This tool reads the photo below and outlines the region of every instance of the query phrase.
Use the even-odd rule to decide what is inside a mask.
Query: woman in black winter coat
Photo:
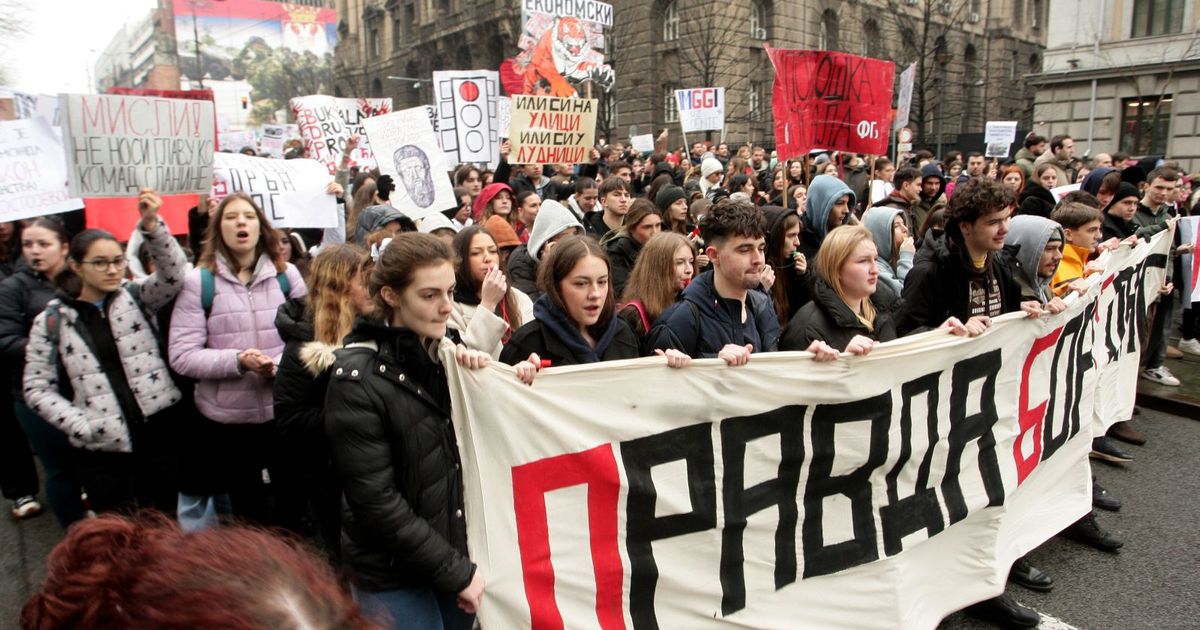
[[[289,300],[279,307],[275,322],[285,346],[273,387],[274,407],[282,446],[281,467],[289,478],[281,480],[288,489],[291,511],[285,510],[283,525],[310,537],[333,559],[339,556],[341,492],[335,476],[325,433],[324,410],[327,386],[337,350],[359,316],[370,314],[374,309],[365,284],[372,262],[367,250],[352,244],[339,244],[327,247],[311,262],[307,296]]]
[[[24,264],[19,264],[12,275],[0,283],[0,356],[8,370],[16,418],[42,464],[46,477],[46,493],[51,508],[63,528],[84,517],[85,512],[81,497],[81,486],[72,458],[72,449],[66,435],[47,423],[25,404],[21,388],[27,346],[33,322],[56,293],[55,278],[67,268],[68,236],[64,223],[55,216],[36,218],[22,231],[21,239]]]
[[[892,314],[898,301],[892,293],[878,291],[878,271],[875,259],[877,252],[869,230],[861,226],[840,226],[829,232],[818,253],[818,272],[813,281],[813,299],[796,313],[783,332],[780,344],[780,350],[808,350],[816,352],[818,360],[832,358],[840,351],[865,356],[877,343],[893,340],[897,335]],[[824,352],[814,350],[813,342],[822,342],[815,345]]]
[[[1049,189],[1061,185],[1057,181],[1057,171],[1053,164],[1045,163],[1037,166],[1035,177],[1029,180],[1020,195],[1018,214],[1040,216],[1044,218],[1049,218],[1057,203]]]
[[[447,336],[447,321],[453,309],[455,278],[452,253],[443,241],[428,234],[401,233],[385,248],[371,274],[370,291],[379,319],[360,319],[336,354],[325,402],[325,429],[335,468],[344,496],[342,557],[351,572],[357,598],[370,613],[389,613],[394,626],[418,630],[469,630],[484,590],[484,580],[468,557],[461,468],[451,416],[449,386],[437,350]],[[471,369],[487,366],[491,356],[457,345],[456,362]],[[532,382],[535,367],[525,362],[517,370],[524,381]]]
[[[37,498],[39,484],[37,471],[28,439],[17,421],[13,401],[13,394],[8,384],[12,378],[7,367],[0,367],[0,488],[4,497],[12,501],[11,514],[15,520],[37,516],[43,509]],[[20,222],[5,222],[0,224],[0,282],[12,275],[21,261]]]
[[[602,247],[589,237],[570,237],[559,242],[539,268],[539,286],[545,293],[534,303],[534,320],[525,324],[515,332],[502,352],[500,361],[514,365],[533,354],[555,366],[634,358],[639,357],[639,343],[635,334],[621,318],[616,317],[615,300],[610,280],[609,261]]]

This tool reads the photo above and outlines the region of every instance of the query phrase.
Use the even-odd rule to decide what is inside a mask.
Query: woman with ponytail
[[[171,302],[179,291],[188,268],[186,256],[158,218],[159,196],[146,188],[139,197],[140,227],[154,262],[155,273],[139,283],[126,282],[124,249],[113,235],[101,230],[85,230],[70,241],[69,268],[56,276],[61,292],[34,321],[26,353],[23,396],[31,408],[71,440],[76,466],[95,512],[151,507],[172,514],[176,504],[174,427],[171,409],[182,397],[170,377],[153,323],[157,311]]]

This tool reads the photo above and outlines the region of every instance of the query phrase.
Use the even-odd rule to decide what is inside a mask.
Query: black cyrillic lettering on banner
[[[797,495],[801,465],[804,459],[803,422],[807,407],[792,405],[754,416],[728,419],[721,423],[721,438],[724,475],[722,487],[724,511],[724,523],[721,558],[722,614],[728,615],[744,608],[746,604],[743,535],[750,515],[771,507],[778,507],[778,522],[775,534],[775,563],[774,580],[776,590],[795,582],[797,574],[796,555],[796,531],[798,516]],[[779,435],[781,456],[776,477],[745,489],[746,446],[748,442],[770,435]]]
[[[968,515],[959,477],[963,452],[967,442],[978,439],[978,468],[989,501],[988,506],[1002,505],[1005,495],[999,465],[993,428],[998,419],[995,404],[996,379],[1001,365],[1001,348],[960,361],[953,368],[950,407],[949,453],[941,489],[948,511],[950,524],[958,523]],[[971,383],[980,380],[984,381],[979,389],[979,412],[968,416],[966,412]]]
[[[1087,371],[1095,365],[1089,348],[1085,349],[1085,340],[1091,336],[1091,324],[1095,309],[1094,301],[1083,312],[1065,324],[1054,354],[1050,375],[1049,402],[1043,426],[1041,461],[1046,461],[1070,439],[1079,433],[1081,427],[1080,406],[1084,381]],[[1060,362],[1066,359],[1065,377],[1059,381]],[[1061,411],[1062,422],[1055,422],[1059,407],[1063,407]],[[1059,394],[1060,387],[1066,390],[1064,394]]]
[[[630,616],[635,630],[657,630],[658,626],[654,608],[654,594],[659,574],[652,547],[654,541],[716,528],[716,493],[711,423],[701,423],[646,437],[621,443],[621,452],[628,482],[626,540],[630,563]],[[692,512],[655,517],[657,494],[650,471],[656,465],[683,460],[687,466],[687,483],[692,506]]]
[[[885,554],[890,557],[903,551],[902,538],[922,529],[931,537],[944,529],[945,525],[935,489],[928,487],[934,446],[938,441],[939,371],[906,383],[901,388],[902,407],[900,418],[901,440],[899,458],[886,477],[888,503],[881,508],[880,512]],[[927,410],[922,425],[926,431],[928,447],[924,450],[914,483],[913,494],[900,499],[897,482],[899,474],[906,466],[912,455],[912,439],[914,420],[912,416],[912,400],[918,396],[925,397]]]
[[[810,470],[804,493],[805,516],[802,528],[804,563],[804,578],[830,574],[878,559],[870,480],[871,473],[885,462],[888,446],[888,433],[892,408],[890,392],[870,398],[842,404],[817,406],[812,419],[812,449]],[[866,461],[861,467],[845,475],[832,476],[835,452],[835,429],[837,425],[860,421],[870,421],[869,443]],[[852,539],[826,546],[823,518],[824,501],[838,493],[850,498]]]

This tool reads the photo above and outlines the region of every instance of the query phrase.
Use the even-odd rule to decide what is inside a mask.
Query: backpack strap
[[[211,313],[213,305],[215,293],[215,279],[211,270],[202,266],[200,269],[201,291],[201,303],[206,320]]]
[[[276,278],[282,293],[285,299],[290,299],[291,288],[290,279],[288,276],[286,271],[277,274]]]
[[[648,318],[643,305],[640,300],[635,299],[626,304],[626,306],[633,306],[638,312],[645,331],[649,332],[651,328]]]

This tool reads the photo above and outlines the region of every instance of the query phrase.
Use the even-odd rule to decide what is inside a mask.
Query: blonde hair
[[[349,333],[359,313],[353,304],[350,295],[350,283],[356,278],[365,283],[365,274],[372,261],[366,250],[353,244],[339,244],[325,247],[312,262],[307,286],[308,290],[307,303],[313,319],[314,340],[336,346]]]
[[[817,255],[818,274],[835,292],[845,302],[846,296],[840,281],[840,272],[843,265],[862,241],[874,242],[870,230],[860,225],[843,225],[835,228],[828,233],[821,245]],[[856,317],[866,326],[869,331],[875,330],[873,324],[876,314],[873,302],[869,298],[863,300],[860,312],[855,313]]]

